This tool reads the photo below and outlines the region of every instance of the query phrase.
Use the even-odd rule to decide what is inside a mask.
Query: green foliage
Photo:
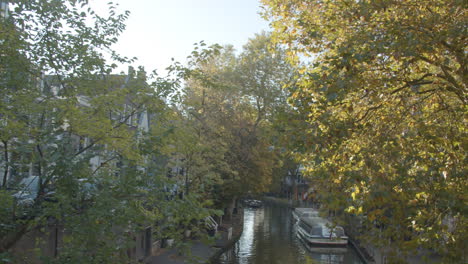
[[[127,250],[136,246],[134,237],[150,225],[158,239],[170,231],[161,229],[159,223],[171,216],[179,222],[198,221],[217,212],[203,208],[211,206],[200,202],[203,198],[194,195],[183,200],[175,199],[172,187],[178,183],[167,179],[163,151],[171,141],[169,132],[157,134],[157,127],[169,127],[173,112],[163,100],[168,96],[176,97],[179,79],[163,79],[155,74],[147,75],[142,67],[136,71],[131,68],[127,76],[110,74],[116,63],[132,62],[115,54],[110,48],[124,28],[128,12],[118,13],[116,7],[110,2],[108,18],[99,16],[88,7],[88,1],[16,1],[8,19],[0,21],[0,119],[1,182],[0,197],[0,248],[2,258],[23,235],[34,229],[45,229],[56,226],[64,233],[56,258],[48,258],[37,248],[37,253],[45,262],[60,263],[118,263],[129,262]],[[31,183],[19,184],[29,176],[35,180]],[[106,61],[104,53],[110,55],[111,61]],[[149,121],[153,127],[145,127],[145,121]]]
[[[210,153],[207,164],[211,165],[211,169],[207,170],[217,173],[214,189],[218,200],[223,204],[231,203],[233,198],[248,194],[260,193],[269,189],[272,181],[273,169],[278,166],[278,156],[274,144],[276,133],[272,128],[272,123],[283,110],[286,96],[282,86],[292,78],[293,74],[292,68],[285,61],[285,52],[278,46],[270,45],[270,34],[262,33],[249,40],[240,55],[236,56],[232,46],[221,47],[214,47],[192,55],[193,60],[188,71],[183,112],[190,127],[203,148],[198,149],[194,157],[203,157]]]
[[[288,45],[291,61],[297,61],[309,57],[307,66],[300,66],[302,75],[289,100],[306,122],[300,131],[306,136],[299,138],[301,158],[313,183],[317,185],[323,202],[331,209],[363,215],[367,238],[377,245],[384,247],[390,245],[400,257],[421,247],[433,250],[445,257],[448,263],[467,259],[465,254],[467,212],[466,143],[467,70],[466,65],[466,5],[460,1],[264,1],[267,7],[264,15],[272,20],[275,30],[274,37],[277,42]]]
[[[0,219],[2,219],[2,221],[0,231],[0,236],[4,236],[10,231],[14,230],[15,226],[14,225],[14,219],[11,217],[13,213],[14,207],[14,201],[12,196],[7,192],[3,190],[0,190],[0,201],[2,201],[2,203],[0,209]]]

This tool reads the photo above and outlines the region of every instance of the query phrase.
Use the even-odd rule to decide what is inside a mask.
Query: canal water
[[[220,257],[218,264],[311,264],[320,263],[333,264],[337,263],[352,264],[364,264],[350,244],[346,249],[316,248],[307,248],[296,235],[296,226],[291,215],[291,209],[286,207],[274,205],[265,205],[265,207],[255,209],[245,208],[244,215],[244,230],[238,242]]]

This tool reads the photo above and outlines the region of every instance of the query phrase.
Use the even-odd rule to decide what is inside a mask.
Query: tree
[[[148,226],[152,226],[155,233],[162,236],[175,230],[162,230],[157,223],[170,216],[180,219],[201,219],[212,212],[196,206],[203,206],[194,199],[189,210],[172,210],[183,207],[185,201],[167,199],[172,193],[165,188],[173,183],[166,179],[164,164],[156,164],[158,148],[165,145],[164,140],[155,136],[147,125],[149,120],[162,123],[171,112],[162,97],[174,93],[178,82],[146,74],[143,68],[129,71],[128,75],[111,75],[117,63],[130,63],[129,59],[120,57],[110,48],[124,28],[128,12],[118,13],[114,4],[110,3],[108,17],[99,16],[90,9],[86,0],[72,1],[15,1],[8,18],[0,21],[0,101],[1,180],[0,201],[0,254],[10,251],[16,242],[31,230],[53,224],[64,229],[63,245],[52,259],[41,256],[47,261],[61,263],[106,263],[129,262],[126,250],[135,246],[134,235]],[[105,58],[106,52],[111,59],[110,63]]]
[[[291,60],[296,61],[309,57],[309,65],[301,68],[302,77],[290,99],[306,122],[302,131],[308,135],[302,142],[304,149],[301,161],[306,165],[306,172],[321,185],[321,197],[329,208],[343,210],[363,216],[366,232],[376,245],[384,247],[391,246],[395,259],[419,247],[432,249],[442,255],[449,263],[467,258],[463,248],[468,233],[463,228],[467,223],[465,206],[467,185],[465,147],[463,143],[466,136],[465,121],[467,97],[466,36],[466,5],[461,1],[263,1],[267,9],[264,15],[270,18],[275,29],[274,39],[288,46]]]
[[[170,172],[171,176],[180,183],[181,191],[186,196],[192,193],[203,196],[207,201],[216,198],[212,196],[213,185],[219,183],[220,179],[219,173],[222,167],[227,166],[224,162],[223,158],[225,150],[221,141],[217,138],[211,138],[211,140],[207,140],[208,132],[203,130],[198,122],[188,117],[175,110],[171,122],[171,131],[164,146],[161,150],[168,159],[168,166],[174,168]]]
[[[195,59],[189,72],[186,88],[185,113],[192,122],[192,127],[196,127],[200,138],[204,142],[218,142],[218,146],[213,145],[212,151],[218,151],[221,165],[217,169],[223,181],[218,187],[219,195],[218,200],[232,209],[237,198],[243,195],[260,193],[266,191],[270,187],[274,168],[278,166],[277,152],[274,135],[272,128],[272,123],[283,110],[286,97],[282,87],[293,75],[292,69],[285,61],[284,51],[278,46],[270,46],[270,35],[262,32],[247,42],[240,56],[236,56],[232,46],[227,46],[222,48],[216,47],[210,52],[194,53],[195,58],[203,57],[204,59]]]

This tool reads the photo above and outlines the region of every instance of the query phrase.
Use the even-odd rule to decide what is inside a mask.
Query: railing
[[[209,216],[205,218],[205,222],[207,227],[210,229],[217,231],[218,229],[218,225],[216,221],[210,216]]]

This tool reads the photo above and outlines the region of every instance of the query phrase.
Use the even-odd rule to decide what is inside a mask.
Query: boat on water
[[[244,200],[244,204],[249,207],[253,208],[257,208],[262,207],[263,203],[263,202],[259,200],[247,199],[248,200]]]
[[[308,252],[309,250],[309,255],[311,258],[319,263],[344,263],[345,259],[345,255],[348,251],[348,247],[317,247],[308,245],[303,239],[300,239],[301,243]]]
[[[292,212],[292,214],[295,220],[299,222],[300,218],[319,217],[319,214],[317,210],[313,208],[295,208]]]
[[[345,234],[344,229],[340,226],[335,226],[330,222],[324,218],[318,217],[318,213],[314,216],[306,216],[304,214],[298,218],[299,220],[297,224],[297,233],[298,237],[302,239],[307,245],[315,247],[346,247],[348,243],[348,238]],[[307,215],[311,214],[310,211]]]

